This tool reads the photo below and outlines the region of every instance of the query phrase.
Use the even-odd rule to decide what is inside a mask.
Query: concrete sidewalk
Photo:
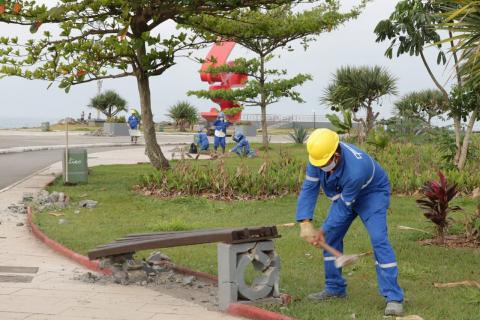
[[[6,210],[9,205],[20,201],[25,192],[37,193],[55,178],[61,171],[61,164],[57,163],[0,194],[0,320],[16,319],[41,320],[74,320],[101,319],[118,320],[122,319],[151,320],[177,320],[238,319],[218,312],[208,311],[204,307],[145,288],[132,286],[88,284],[72,278],[89,271],[71,261],[57,254],[35,238],[26,227],[26,215],[19,215],[11,213]],[[128,153],[121,150],[110,151],[89,155],[89,166],[106,164],[129,164],[147,161],[142,148]],[[4,266],[38,267],[38,272],[22,273],[18,270],[5,271]],[[8,282],[22,279],[18,276],[33,277],[32,282]],[[166,155],[170,155],[173,147],[165,148]]]

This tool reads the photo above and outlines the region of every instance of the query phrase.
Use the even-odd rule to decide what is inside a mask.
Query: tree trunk
[[[445,227],[441,225],[437,225],[437,231],[438,239],[440,244],[444,244],[445,242]]]
[[[470,143],[470,139],[473,129],[478,113],[478,109],[473,112],[469,121],[463,142],[461,148],[461,150],[457,166],[459,170],[463,169],[465,165],[467,157],[469,144]]]
[[[266,80],[265,77],[266,77],[265,72],[265,58],[264,56],[260,56],[260,64],[261,62],[260,69],[260,86],[261,90],[260,95],[261,100],[260,102],[261,114],[262,136],[263,149],[268,152],[269,146],[267,127],[267,123],[266,110],[267,105],[266,100],[266,96],[264,88]]]
[[[454,165],[458,166],[462,151],[461,140],[461,117],[454,116],[455,144],[456,142],[456,153],[454,159]],[[454,60],[454,63],[457,80],[458,86],[461,88],[463,85],[462,79],[460,73],[460,68],[458,56],[455,47],[453,40],[450,41],[450,43],[452,52]],[[451,40],[453,37],[453,34],[450,28],[449,30],[449,36]]]
[[[459,116],[455,116],[453,117],[454,123],[454,129],[455,137],[456,151],[454,159],[454,165],[457,166],[460,158],[462,145],[461,147],[461,128],[462,130],[461,121],[461,117]]]
[[[261,116],[262,134],[262,140],[263,146],[265,151],[267,151],[269,147],[268,135],[267,130],[266,108],[266,106],[261,106]]]
[[[371,106],[371,102],[369,102],[367,106],[367,110],[366,127],[366,136],[368,136],[370,132],[374,127],[374,116],[373,109]]]
[[[151,107],[151,98],[148,78],[141,70],[137,70],[137,74],[136,74],[139,93],[140,95],[141,112],[144,129],[144,135],[146,146],[146,151],[151,163],[156,169],[160,170],[169,168],[169,163],[163,154],[160,147],[157,142],[155,129]]]

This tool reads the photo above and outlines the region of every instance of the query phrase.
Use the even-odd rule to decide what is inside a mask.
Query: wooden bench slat
[[[233,243],[240,243],[266,240],[279,237],[275,225],[268,227],[255,227],[231,229],[213,229],[186,231],[166,232],[130,235],[125,238],[120,239],[108,244],[102,245],[88,252],[88,257],[92,260],[104,257],[125,254],[130,254],[142,250],[201,244],[218,242]]]

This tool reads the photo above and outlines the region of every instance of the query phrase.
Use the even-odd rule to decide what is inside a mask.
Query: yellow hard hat
[[[312,165],[320,167],[325,166],[331,158],[335,152],[338,146],[339,142],[339,137],[337,133],[329,129],[324,128],[318,129],[313,132],[308,139],[307,144],[307,150],[309,154],[309,160]]]

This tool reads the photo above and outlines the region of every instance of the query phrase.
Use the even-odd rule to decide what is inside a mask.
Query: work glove
[[[300,230],[300,237],[312,244],[316,241],[318,241],[317,239],[319,234],[319,230],[316,229],[310,221],[304,221],[300,223],[301,232]]]

